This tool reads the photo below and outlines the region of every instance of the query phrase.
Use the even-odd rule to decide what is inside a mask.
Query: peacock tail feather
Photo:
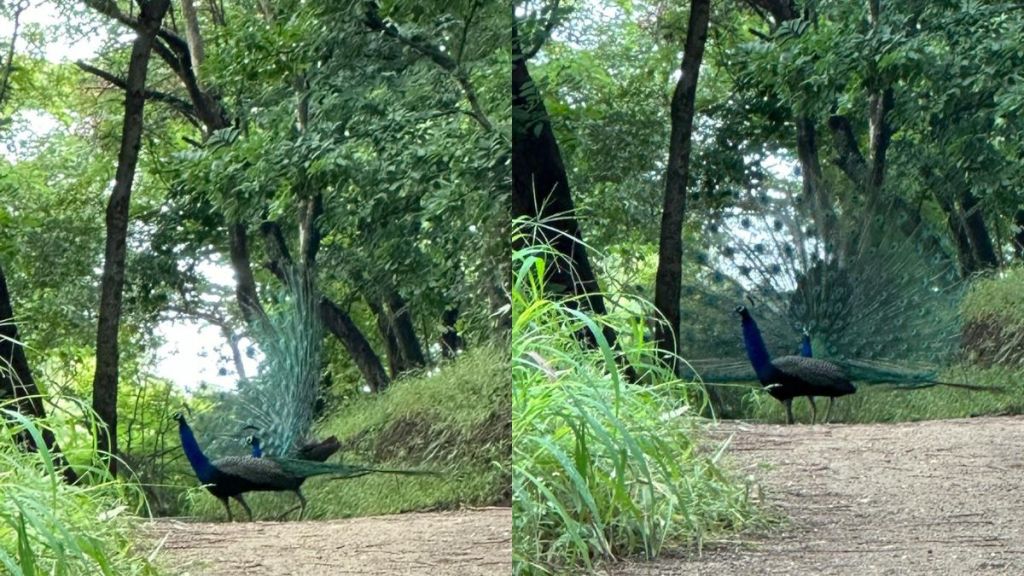
[[[295,453],[310,435],[319,388],[322,363],[322,329],[317,312],[315,293],[296,270],[287,270],[292,278],[267,307],[267,318],[252,327],[251,335],[262,355],[258,374],[238,382],[235,390],[220,392],[215,397],[216,402],[212,409],[196,417],[197,425],[211,441],[207,447],[210,454],[236,453],[239,430],[250,425],[260,432],[262,456],[285,456]]]
[[[431,475],[435,472],[417,470],[376,468],[349,464],[319,462],[299,459],[267,457],[258,458],[238,456],[231,456],[214,460],[213,465],[224,474],[238,477],[254,483],[286,489],[310,477],[329,475],[334,479],[348,479],[375,473],[382,473],[402,475]]]

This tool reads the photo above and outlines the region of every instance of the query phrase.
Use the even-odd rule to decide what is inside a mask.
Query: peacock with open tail
[[[378,468],[289,458],[238,456],[228,456],[211,461],[203,452],[184,416],[180,413],[173,416],[178,423],[179,435],[183,450],[199,481],[224,505],[229,522],[233,520],[228,499],[234,499],[243,507],[251,522],[253,518],[251,510],[243,498],[244,493],[256,491],[290,491],[295,493],[300,503],[299,520],[303,517],[307,502],[300,489],[306,479],[316,476],[328,476],[332,479],[349,479],[376,473],[403,475],[435,475],[433,471]]]
[[[852,203],[844,208],[843,221],[807,210],[800,189],[782,188],[741,197],[707,225],[682,292],[681,305],[685,321],[680,329],[680,353],[689,362],[690,376],[712,385],[760,381],[746,338],[739,338],[733,323],[726,321],[739,301],[750,301],[758,318],[757,326],[769,358],[779,359],[794,354],[792,343],[805,332],[797,357],[826,360],[853,384],[885,384],[897,390],[942,386],[998,392],[999,388],[959,382],[948,375],[967,357],[961,347],[962,322],[959,305],[969,281],[961,277],[954,261],[924,223],[906,227],[902,212],[890,211],[883,202],[872,207]]]

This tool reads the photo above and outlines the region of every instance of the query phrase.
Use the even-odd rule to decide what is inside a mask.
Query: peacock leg
[[[306,506],[307,502],[300,490],[300,489],[296,488],[295,492],[300,501],[301,506],[298,519],[302,520]]]
[[[289,514],[299,508],[299,514],[298,518],[300,521],[303,517],[307,501],[306,500],[299,489],[296,489],[295,492],[301,503],[290,508],[280,515],[278,516],[278,520],[282,520]]]
[[[823,423],[828,423],[830,420],[830,414],[833,404],[835,398],[833,397],[829,397],[829,400],[827,409],[825,417]]]
[[[253,521],[253,516],[251,510],[240,494],[233,496],[241,505],[243,507],[247,514],[250,522]]]
[[[786,410],[787,416],[787,424],[793,424],[795,422],[792,410],[792,398],[783,401]]]
[[[810,405],[812,418],[811,421],[811,425],[815,424],[816,420],[816,406],[815,401],[813,396],[807,396]]]
[[[228,521],[233,523],[233,518],[230,509],[229,502],[227,497],[219,497],[220,500],[226,509]]]

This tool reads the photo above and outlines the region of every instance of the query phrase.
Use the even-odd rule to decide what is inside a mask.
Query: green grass
[[[407,511],[507,504],[510,498],[511,408],[511,379],[506,351],[497,346],[485,346],[468,351],[442,367],[436,375],[409,377],[397,381],[383,394],[363,397],[315,427],[317,439],[336,434],[343,445],[342,462],[440,471],[441,475],[417,477],[374,475],[348,480],[310,479],[302,488],[309,501],[306,518],[337,518],[403,512]],[[257,518],[272,519],[298,502],[293,494],[253,494],[245,496]],[[223,506],[204,490],[197,489],[189,492],[194,514],[209,520],[224,520]],[[235,505],[234,512],[245,516]]]
[[[95,463],[90,466],[76,466],[77,471],[89,477],[73,487],[64,483],[42,441],[41,427],[50,426],[58,437],[67,437],[56,419],[28,419],[16,412],[11,404],[0,404],[0,495],[0,566],[6,574],[30,576],[35,574],[108,575],[157,574],[145,556],[146,550],[137,550],[135,530],[138,520],[131,512],[130,502],[142,499],[133,485],[112,480],[105,468]],[[22,433],[30,434],[41,448],[39,452],[29,452],[16,445],[12,438]]]
[[[998,317],[1005,325],[1019,328],[1024,325],[1024,293],[1021,289],[1024,284],[1024,267],[1017,267],[1004,270],[991,277],[974,280],[961,306],[966,322],[987,317]]]
[[[515,574],[578,573],[592,569],[595,562],[627,555],[657,556],[666,544],[697,544],[726,532],[742,529],[760,518],[747,496],[747,486],[719,467],[720,450],[709,453],[700,443],[700,410],[704,400],[700,388],[674,379],[666,369],[641,363],[652,351],[630,348],[629,341],[640,342],[644,316],[618,312],[601,318],[621,333],[624,352],[650,383],[642,386],[626,384],[597,321],[562,302],[546,298],[543,281],[546,263],[543,248],[521,251],[513,256],[518,269],[513,289],[513,558]],[[574,335],[589,332],[599,341],[596,348],[586,346]],[[640,303],[646,315],[651,306]]]

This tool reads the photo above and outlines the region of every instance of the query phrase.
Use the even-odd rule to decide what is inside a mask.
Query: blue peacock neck
[[[771,358],[758,327],[751,315],[746,310],[741,314],[744,345],[748,358],[762,384],[770,383],[775,368],[771,363]]]
[[[191,429],[183,417],[178,420],[179,426],[179,435],[184,452],[199,480],[204,483],[212,482],[212,477],[215,469],[209,460],[202,451]]]
[[[800,355],[809,358],[813,357],[812,348],[810,337],[807,333],[804,333],[802,337],[801,342]]]

